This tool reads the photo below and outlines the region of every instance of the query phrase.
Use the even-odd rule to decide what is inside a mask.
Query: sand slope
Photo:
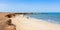
[[[11,25],[8,25],[8,23],[10,19],[7,17],[6,16],[6,15],[11,14],[13,13],[4,13],[0,12],[0,30],[15,30],[15,26]]]
[[[20,15],[16,15],[15,18],[10,18],[12,19],[12,23],[16,25],[16,30],[60,30],[60,25],[47,22],[40,20],[32,18],[27,18],[26,16]]]

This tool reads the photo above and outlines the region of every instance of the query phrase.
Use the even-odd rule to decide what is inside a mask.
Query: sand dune
[[[2,12],[0,12],[0,30],[15,30],[15,26],[14,25],[11,25],[11,23],[9,23],[9,20],[10,20],[8,17],[5,16],[9,14],[12,14],[12,13],[2,13]],[[10,25],[9,25],[10,24]]]
[[[10,19],[12,19],[12,23],[16,25],[16,30],[60,30],[60,25],[59,24],[55,24],[47,22],[40,20],[32,18],[27,18],[26,16],[20,15],[16,15],[14,19],[14,17],[12,18]]]

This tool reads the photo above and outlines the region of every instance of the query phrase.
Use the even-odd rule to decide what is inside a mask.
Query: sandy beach
[[[23,15],[24,14],[18,14],[20,15],[17,14],[16,16],[11,18],[12,20],[12,22],[15,26],[16,24],[16,30],[60,30],[60,24],[48,23],[50,22],[43,21],[38,19],[32,18],[29,17],[28,19],[28,17]]]

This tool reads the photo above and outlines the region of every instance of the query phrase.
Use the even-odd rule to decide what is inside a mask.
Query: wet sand
[[[12,22],[15,26],[16,24],[16,30],[60,30],[60,24],[55,24],[44,21],[38,19],[30,18],[26,17],[28,16],[23,16],[23,14],[19,14],[21,15],[16,15],[16,16],[11,18],[12,20]]]

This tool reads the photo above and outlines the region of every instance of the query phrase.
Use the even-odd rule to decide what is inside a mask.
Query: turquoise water
[[[43,19],[42,20],[54,23],[56,23],[60,24],[60,13],[39,13],[35,14],[29,14],[28,16],[39,19]]]

